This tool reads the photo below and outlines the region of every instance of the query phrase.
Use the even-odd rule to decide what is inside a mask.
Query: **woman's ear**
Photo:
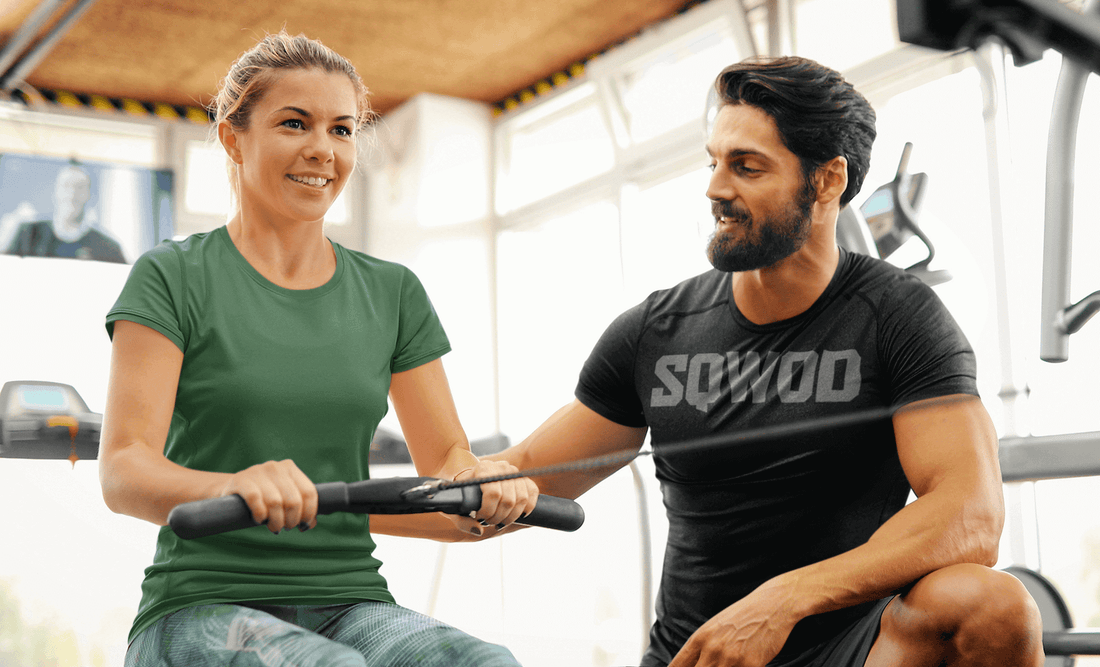
[[[817,203],[825,203],[841,197],[847,188],[848,180],[847,159],[842,156],[837,156],[819,167],[816,174],[817,182]]]
[[[230,159],[237,164],[242,164],[242,157],[240,148],[238,144],[239,136],[236,130],[232,127],[228,121],[223,120],[217,126],[219,140]]]

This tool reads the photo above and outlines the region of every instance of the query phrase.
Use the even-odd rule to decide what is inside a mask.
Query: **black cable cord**
[[[641,450],[637,451],[627,451],[559,464],[529,469],[500,475],[456,481],[442,480],[437,489],[458,488],[527,477],[534,477],[543,476],[565,472],[576,472],[613,465],[624,465],[637,458],[648,455],[653,454],[653,450]]]
[[[762,440],[797,436],[825,429],[861,425],[891,418],[899,411],[907,409],[917,409],[978,398],[968,395],[964,397],[944,397],[922,401],[915,405],[874,408],[862,411],[779,425],[756,428],[734,433],[721,434],[690,440],[659,445],[659,450],[651,449],[622,452],[493,476],[456,481],[442,480],[437,489],[458,488],[527,477],[543,476],[565,472],[577,472],[612,465],[623,465],[639,457],[652,455],[656,457],[727,448],[731,446],[743,446]]]

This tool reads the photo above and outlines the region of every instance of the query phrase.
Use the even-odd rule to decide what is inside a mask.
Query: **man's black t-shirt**
[[[121,263],[127,263],[119,245],[116,241],[97,229],[89,228],[80,239],[70,242],[63,241],[54,232],[52,222],[47,220],[22,224],[5,253],[23,256],[52,257],[82,259]]]
[[[580,402],[619,425],[648,426],[670,526],[655,621],[643,666],[665,665],[702,623],[778,574],[835,556],[865,543],[877,528],[905,505],[910,489],[898,458],[889,408],[924,399],[960,393],[977,395],[974,354],[953,318],[928,286],[885,262],[842,250],[838,268],[825,292],[810,309],[791,319],[762,326],[748,321],[733,303],[730,274],[713,270],[654,294],[616,319],[603,335],[582,370],[576,394]],[[848,415],[877,413],[879,418],[822,428],[820,423],[795,436],[759,438],[680,455],[661,455],[662,445],[727,433],[732,434]],[[779,657],[785,661],[812,650],[864,613],[869,604],[804,619],[795,629]]]

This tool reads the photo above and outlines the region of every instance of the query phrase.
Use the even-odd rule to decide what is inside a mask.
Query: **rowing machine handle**
[[[540,494],[535,507],[531,513],[517,520],[517,524],[547,528],[569,532],[575,531],[583,525],[585,517],[583,508],[573,500],[554,496]],[[461,487],[463,495],[463,504],[458,514],[467,514],[480,508],[482,500],[480,486]]]
[[[184,539],[194,539],[261,525],[255,521],[246,502],[240,495],[234,494],[179,504],[171,510],[168,517],[168,524],[177,535]],[[342,482],[316,484],[318,496],[318,514],[329,514],[348,508],[347,484]]]
[[[245,501],[241,496],[234,494],[184,503],[173,508],[168,517],[168,524],[178,537],[185,539],[205,537],[235,530],[257,526]],[[529,515],[520,519],[517,523],[566,531],[576,531],[584,522],[583,507],[571,500],[541,494],[534,509]],[[348,484],[341,482],[317,484],[319,515],[348,510],[354,507],[349,500]],[[481,487],[471,486],[447,490],[440,493],[461,494],[461,501],[446,508],[434,508],[430,511],[445,511],[456,514],[467,514],[481,506]]]

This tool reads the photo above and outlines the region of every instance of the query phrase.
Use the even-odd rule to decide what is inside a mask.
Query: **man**
[[[706,148],[713,173],[708,190],[717,226],[706,252],[716,269],[654,294],[618,318],[603,335],[581,372],[575,398],[522,443],[495,456],[524,469],[639,448],[649,429],[670,526],[651,642],[642,662],[645,667],[733,666],[982,665],[1038,667],[1043,661],[1039,612],[1021,585],[1009,575],[992,570],[1004,519],[995,430],[976,393],[974,354],[953,319],[928,286],[883,262],[839,249],[834,238],[838,211],[858,193],[868,167],[876,116],[866,100],[834,71],[802,58],[745,61],[724,70],[715,82],[720,104]],[[668,443],[797,424],[796,435],[750,439],[717,449],[661,455]],[[537,479],[541,493],[575,498],[614,470],[585,475],[570,473]],[[905,505],[911,487],[918,499]]]
[[[51,219],[23,223],[16,231],[5,252],[16,255],[86,259],[119,263],[126,263],[125,258],[117,241],[93,226],[95,219],[85,208],[91,196],[91,180],[87,173],[75,162],[62,167],[56,179],[53,198],[54,211]]]

